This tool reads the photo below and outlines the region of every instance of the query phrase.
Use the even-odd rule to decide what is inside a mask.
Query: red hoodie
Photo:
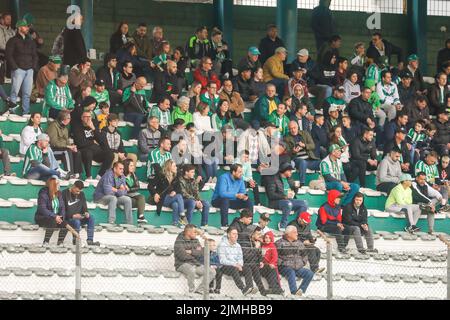
[[[328,223],[336,224],[342,222],[342,211],[340,206],[336,206],[334,201],[337,198],[342,194],[339,191],[335,190],[331,190],[328,195],[328,202],[322,206],[319,210],[319,215],[321,224],[324,225]]]
[[[275,239],[273,232],[269,231],[263,236],[269,236],[271,241],[269,244],[263,243],[262,248],[264,256],[263,259],[263,263],[266,264],[274,266],[278,276],[278,281],[280,281],[280,277],[278,269],[278,252],[276,247],[274,243]]]

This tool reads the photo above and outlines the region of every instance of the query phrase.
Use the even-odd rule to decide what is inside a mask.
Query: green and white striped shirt
[[[419,142],[423,142],[425,140],[426,136],[424,133],[418,133],[413,129],[415,128],[411,128],[409,131],[407,136],[410,138],[413,143]]]
[[[171,114],[169,110],[165,111],[162,111],[158,106],[154,106],[151,110],[149,116],[150,117],[156,117],[159,119],[160,125],[163,129],[167,130],[169,126],[173,124]]]
[[[52,199],[52,204],[53,212],[57,215],[58,215],[59,209],[59,200],[57,196],[54,196],[56,197]]]
[[[43,153],[41,149],[35,143],[31,145],[30,146],[25,155],[24,165],[23,170],[23,176],[25,176],[31,168],[31,165],[32,161],[37,161],[41,163],[43,162]]]
[[[429,165],[424,161],[420,160],[422,161],[417,162],[416,166],[415,167],[415,171],[416,177],[418,173],[423,172],[426,174],[426,178],[428,183],[434,184],[436,180],[439,176],[437,165]]]
[[[331,161],[330,157],[328,155],[320,164],[320,171],[322,176],[325,177],[326,175],[330,175],[334,178],[340,181],[342,180],[342,175],[344,175],[343,165],[341,160]]]
[[[159,164],[162,168],[164,164],[167,161],[172,159],[172,156],[170,152],[165,152],[163,155],[158,147],[149,153],[147,168],[147,177],[151,177],[155,174],[153,166],[153,164]]]

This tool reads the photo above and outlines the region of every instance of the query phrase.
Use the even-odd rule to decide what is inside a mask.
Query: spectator
[[[450,130],[449,117],[448,113],[444,110],[440,110],[437,115],[437,119],[433,121],[437,128],[437,132],[432,142],[433,147],[439,154],[443,154],[448,155],[450,147]]]
[[[417,91],[417,95],[426,95],[427,91],[425,87],[425,84],[421,70],[419,68],[419,57],[415,54],[411,54],[413,55],[408,56],[407,60],[408,64],[406,68],[409,72],[410,71],[413,76],[413,85]]]
[[[389,155],[386,155],[381,162],[379,167],[377,171],[376,188],[378,191],[383,192],[390,194],[393,188],[394,188],[400,183],[400,179],[402,175],[402,170],[400,162],[401,150],[395,147],[390,151]]]
[[[68,78],[69,66],[62,66],[58,72],[58,77],[54,80],[50,81],[45,90],[44,105],[44,109],[43,111],[44,115],[49,117],[53,119],[56,119],[61,111],[67,111],[71,112],[75,108],[75,103],[72,97],[69,87],[68,82]]]
[[[441,49],[438,53],[437,58],[437,72],[439,72],[443,69],[445,62],[446,64],[449,60],[450,62],[450,38],[446,40],[445,44],[445,48]],[[0,44],[0,48],[1,50],[1,46]]]
[[[195,35],[190,38],[186,46],[186,51],[188,56],[191,60],[191,65],[195,68],[200,65],[200,68],[205,63],[199,60],[203,60],[207,57],[212,57],[212,46],[208,38],[208,32],[207,27],[203,26],[197,29]],[[208,70],[209,72],[212,68],[212,61]],[[211,59],[208,60],[211,61]]]
[[[65,169],[71,177],[73,174],[76,179],[80,178],[82,172],[82,161],[81,152],[79,152],[76,145],[70,143],[69,138],[69,131],[68,126],[70,125],[71,115],[69,111],[61,111],[55,121],[51,122],[47,130],[50,140],[50,146],[54,153],[56,159],[61,160]]]
[[[257,293],[258,290],[262,296],[266,296],[267,292],[262,281],[261,274],[261,270],[264,266],[262,252],[262,235],[260,227],[256,227],[248,237],[249,241],[246,246],[245,244],[241,244],[243,252],[244,263],[243,270],[246,286],[252,288],[252,293]],[[253,285],[253,279],[256,284],[258,289],[254,288]]]
[[[390,153],[391,149],[398,148],[401,152],[400,162],[402,171],[406,173],[411,172],[412,168],[411,158],[410,157],[411,151],[406,141],[406,136],[407,134],[405,128],[400,128],[395,131],[394,138],[386,143],[384,149],[384,156]]]
[[[420,156],[420,151],[418,148],[419,144],[421,147],[424,143],[426,139],[425,126],[425,122],[421,120],[418,120],[414,125],[408,132],[407,138],[407,142],[411,145],[411,160],[412,158],[414,165],[417,161],[417,160]]]
[[[352,124],[352,120],[349,116],[346,116],[342,117],[342,135],[346,141],[346,142],[351,143],[356,137],[360,136],[360,128]]]
[[[392,73],[389,71],[383,71],[381,75],[382,80],[377,86],[377,94],[379,95],[381,104],[381,109],[385,111],[386,115],[387,115],[388,121],[394,120],[397,112],[402,110],[403,106],[401,104],[397,86],[392,80]]]
[[[309,133],[311,132],[312,122],[314,120],[314,116],[309,113],[308,109],[307,104],[303,103],[304,102],[299,101],[297,97],[295,97],[296,92],[300,91],[302,87],[300,86],[302,85],[296,85],[294,92],[293,101],[293,108],[294,114],[291,113],[291,115],[290,120],[296,122],[298,126],[300,131],[306,131]]]
[[[158,102],[161,98],[165,97],[169,98],[172,106],[176,104],[180,96],[182,88],[178,87],[177,64],[173,61],[169,60],[167,63],[167,67],[164,71],[155,73],[155,76],[153,92],[151,102]]]
[[[217,28],[213,28],[211,35],[211,57],[213,61],[214,65],[214,69],[215,73],[226,78],[232,78],[232,62],[228,45],[223,39],[223,35],[222,31]]]
[[[43,133],[43,132],[40,126],[42,116],[40,112],[32,113],[28,122],[27,126],[25,126],[21,133],[21,139],[19,148],[19,152],[21,155],[25,155],[28,149],[32,144],[36,142],[37,136]]]
[[[97,203],[108,206],[108,223],[115,224],[116,220],[116,211],[119,205],[123,205],[126,219],[126,223],[131,225],[133,224],[132,209],[132,201],[128,194],[126,181],[126,177],[124,175],[124,164],[121,162],[115,162],[112,169],[107,170],[98,183],[94,193],[94,201]]]
[[[339,57],[337,60],[336,80],[337,87],[338,86],[343,86],[347,76],[348,68],[348,61],[347,59],[343,57]]]
[[[242,165],[243,169],[243,177],[246,187],[247,188],[251,188],[253,192],[254,198],[254,205],[258,206],[260,203],[259,191],[259,187],[256,181],[254,180],[252,170],[252,163],[250,160],[250,153],[248,150],[244,150],[241,154],[241,157],[236,160],[236,164],[238,164]]]
[[[345,96],[344,99],[347,104],[348,104],[355,98],[359,97],[361,94],[361,89],[359,83],[359,77],[357,72],[349,72],[347,78],[344,83]]]
[[[328,198],[327,202],[320,207],[316,224],[318,230],[329,233],[336,237],[339,252],[343,253],[347,253],[348,251],[346,248],[347,243],[345,242],[344,233],[344,226],[342,222],[342,207],[345,206],[342,202],[342,198],[343,196],[340,191],[336,190],[331,190],[328,194]],[[355,192],[352,196],[348,204],[350,204],[357,192]]]
[[[379,251],[374,248],[374,242],[371,229],[369,228],[368,221],[368,213],[367,209],[364,204],[364,195],[361,193],[357,193],[354,198],[352,203],[349,204],[343,208],[342,218],[342,222],[344,226],[346,237],[345,243],[348,244],[349,238],[351,236],[353,237],[359,253],[363,254],[370,253],[376,253]],[[362,240],[362,234],[365,238],[367,243],[367,250],[364,248]]]
[[[261,270],[261,274],[267,281],[269,285],[269,289],[265,291],[268,294],[281,295],[285,294],[280,285],[280,278],[278,268],[278,253],[277,248],[275,245],[275,238],[274,233],[270,231],[263,234],[263,241],[262,248],[265,253],[263,259],[264,266]]]
[[[159,147],[155,149],[148,154],[147,176],[150,180],[156,173],[162,169],[162,167],[167,161],[172,159],[172,156],[170,152],[171,148],[171,143],[170,138],[166,136],[162,136],[158,143]]]
[[[149,41],[152,49],[153,55],[152,57],[158,55],[162,48],[163,44],[165,41],[164,36],[164,32],[163,28],[159,26],[155,26],[152,31],[152,39],[151,37]]]
[[[249,198],[246,192],[245,184],[242,178],[243,174],[243,169],[241,165],[231,165],[230,172],[226,173],[219,177],[212,199],[212,205],[216,208],[220,208],[221,218],[221,223],[222,227],[228,226],[228,214],[229,208],[238,210],[246,208],[253,212],[253,203]]]
[[[364,43],[360,42],[359,42],[354,45],[355,50],[351,58],[350,57],[350,62],[352,66],[352,70],[357,70],[357,73],[359,77],[363,76],[365,74],[363,73],[359,73],[360,70],[364,70],[367,62],[366,51]]]
[[[7,12],[2,14],[3,23],[0,23],[0,51],[5,51],[8,40],[12,38],[16,35],[16,31],[12,26],[12,17],[11,13]]]
[[[344,206],[351,202],[354,196],[359,190],[359,185],[352,183],[348,183],[343,168],[342,163],[340,159],[342,154],[341,147],[337,145],[332,145],[329,149],[330,154],[321,162],[320,167],[321,174],[325,181],[327,190],[337,190],[341,192],[344,191],[348,193],[343,197],[342,201],[342,205]]]
[[[193,123],[193,116],[189,111],[189,109],[190,99],[184,96],[178,100],[178,105],[174,110],[172,113],[171,118],[172,123],[173,123],[178,119],[183,119],[186,124]]]
[[[298,235],[298,239],[304,244],[307,250],[308,261],[309,261],[311,271],[314,273],[321,273],[325,271],[325,268],[319,266],[321,256],[321,252],[319,248],[315,246],[316,241],[317,239],[313,237],[310,226],[311,220],[311,215],[307,212],[303,212],[294,220],[288,225],[296,227]]]
[[[288,226],[282,238],[275,243],[278,251],[278,264],[280,272],[288,281],[291,294],[298,296],[302,296],[306,291],[315,274],[312,271],[305,268],[307,260],[307,250],[302,241],[298,239],[298,230],[293,226]],[[299,288],[297,288],[296,280],[297,276],[303,279]]]
[[[329,143],[327,128],[324,125],[325,121],[324,120],[324,116],[320,114],[316,114],[314,117],[314,122],[312,126],[311,135],[313,139],[315,146],[315,156],[320,159],[322,159],[326,156]]]
[[[329,117],[328,118],[325,123],[325,127],[328,134],[329,133],[333,130],[334,127],[341,126],[342,123],[341,122],[340,118],[339,107],[336,105],[332,105],[328,110]]]
[[[242,155],[247,150],[249,153],[249,159],[252,165],[266,163],[268,163],[271,151],[271,147],[270,146],[266,135],[264,129],[260,128],[259,124],[252,120],[251,127],[244,131],[240,137],[239,137],[237,149],[238,154]],[[273,129],[276,130],[276,128]]]
[[[355,180],[358,176],[360,185],[365,188],[366,186],[366,171],[376,171],[378,165],[377,156],[377,151],[374,140],[374,130],[367,128],[362,131],[362,135],[359,139],[355,139],[350,145],[350,149],[351,155],[350,164],[353,170],[352,179],[349,181]]]
[[[129,87],[124,90],[122,100],[125,111],[124,120],[127,121],[132,122],[134,126],[132,131],[131,138],[133,139],[137,139],[141,130],[141,126],[149,112],[150,105],[147,99],[145,88],[147,86],[147,82],[145,77],[139,77],[133,85]],[[149,116],[155,116],[153,109]],[[168,121],[164,123],[170,123],[170,116]],[[161,125],[163,125],[163,122],[160,118]]]
[[[252,85],[252,72],[250,66],[242,66],[239,70],[239,74],[234,83],[233,86],[237,93],[239,93],[242,99],[245,104],[244,106],[252,109],[258,97],[257,94]]]
[[[209,288],[205,288],[203,279],[205,268],[200,261],[203,257],[203,249],[197,237],[199,233],[194,225],[190,224],[185,226],[184,231],[177,236],[174,247],[175,265],[175,269],[186,277],[188,281],[189,293],[203,294],[203,290],[209,290]],[[209,274],[211,282],[216,275],[216,270],[210,266]],[[201,276],[199,285],[196,289],[195,280],[197,275]]]
[[[120,161],[122,162],[128,159],[132,160],[135,165],[137,161],[137,157],[135,154],[126,152],[124,146],[123,141],[120,134],[118,130],[119,117],[115,114],[110,114],[108,117],[108,126],[103,129],[101,133],[102,137],[102,146],[107,152],[111,152],[114,156],[113,163]]]
[[[82,190],[84,189],[84,185],[82,181],[76,181],[72,186],[62,192],[62,198],[64,202],[65,210],[65,218],[68,224],[72,226],[80,234],[81,226],[86,225],[87,227],[87,242],[88,246],[100,246],[100,243],[98,241],[94,241],[95,221],[94,216],[89,213],[88,210],[86,198],[84,193]],[[74,246],[76,243],[74,237],[73,242]]]
[[[311,72],[311,76],[314,82],[325,90],[324,100],[325,99],[332,95],[332,88],[337,84],[336,79],[336,66],[337,56],[331,53],[327,53],[324,57],[324,63],[317,63],[314,68]],[[313,94],[315,93],[311,91]]]
[[[8,149],[4,148],[3,141],[2,132],[0,129],[0,160],[1,158],[3,164],[3,168],[4,174],[2,175],[0,175],[1,177],[6,176],[16,176],[16,173],[12,172],[11,171],[10,158]]]
[[[0,83],[0,99],[4,101],[6,104],[6,108],[4,108],[1,112],[0,110],[0,115],[2,115],[11,109],[15,108],[17,105],[14,103],[12,103],[11,98],[7,96],[7,95],[2,85]],[[0,66],[1,68],[1,64]]]
[[[172,117],[170,111],[170,100],[167,98],[162,98],[159,102],[157,106],[153,106],[150,112],[149,116],[152,117],[156,117],[159,121],[160,126],[163,130],[167,131],[169,128],[173,123],[172,121]]]
[[[116,55],[109,53],[105,55],[104,61],[104,65],[97,70],[96,76],[97,80],[103,80],[105,84],[105,88],[108,93],[109,98],[110,102],[110,106],[114,107],[118,106],[121,102],[122,96],[119,92],[118,83],[119,73],[116,71],[118,63]],[[99,103],[102,101],[98,101]]]
[[[91,92],[91,96],[92,96],[96,99],[97,103],[97,107],[96,108],[95,113],[98,113],[98,107],[100,103],[106,103],[111,106],[109,93],[106,89],[106,85],[105,81],[101,79],[97,79],[95,82],[95,87],[93,91]]]
[[[24,20],[19,20],[16,25],[17,29],[16,35],[8,40],[6,44],[6,52],[5,56],[7,65],[11,73],[12,86],[10,99],[12,103],[16,104],[18,95],[21,90],[22,93],[22,107],[25,115],[30,113],[30,98],[32,90],[34,70],[38,71],[38,58],[36,46],[34,42],[31,38],[28,38],[29,30],[28,23]]]
[[[320,161],[319,160],[314,153],[315,149],[315,145],[313,140],[311,136],[308,131],[299,131],[298,124],[294,121],[289,122],[289,135],[284,139],[288,147],[288,151],[295,164],[296,169],[298,170],[299,174],[300,188],[306,184],[306,173],[307,169],[312,170],[319,170]]]
[[[305,68],[291,66],[292,77],[289,79],[285,92],[285,96],[293,96],[294,94],[294,89],[297,85],[301,85],[302,89],[302,93],[303,97],[307,100],[307,103],[312,105],[309,100],[309,96],[308,85],[306,81],[303,78],[307,71]]]
[[[193,122],[195,125],[196,130],[199,135],[203,135],[205,133],[209,132],[209,133],[213,132],[213,129],[211,123],[211,118],[209,115],[209,106],[205,103],[201,102],[198,106],[197,109],[197,113],[196,111],[193,115]]]
[[[221,87],[221,83],[217,76],[212,70],[212,59],[207,56],[200,59],[199,67],[194,71],[194,75],[193,76],[195,81],[200,82],[202,86],[202,90],[201,92],[202,94],[206,92],[207,90],[208,84],[212,83],[216,83],[216,88],[218,91]]]
[[[416,92],[415,88],[412,84],[413,75],[408,71],[410,70],[402,70],[404,71],[400,72],[399,77],[401,81],[398,85],[398,89],[400,101],[402,105],[406,106],[408,108],[412,103],[413,105],[414,100],[416,97]]]
[[[138,214],[138,221],[137,219],[138,224],[146,224],[149,222],[145,218],[144,211],[145,213],[145,205],[146,203],[145,196],[139,193],[140,187],[140,183],[138,178],[136,174],[136,167],[135,162],[130,159],[126,159],[123,163],[124,163],[124,174],[126,182],[127,192],[128,197],[130,197],[132,202],[132,208],[137,208]]]
[[[391,121],[385,125],[384,132],[384,134],[386,141],[391,141],[394,139],[396,131],[400,129],[404,129],[406,132],[406,128],[409,121],[409,116],[405,113],[399,113],[396,118],[396,119]]]
[[[436,185],[436,180],[439,179],[438,166],[437,168],[438,155],[434,150],[426,155],[425,159],[423,160],[418,161],[414,169],[416,177],[419,173],[425,173],[426,177],[426,182],[434,186]]]
[[[311,27],[314,33],[316,42],[316,47],[318,51],[322,46],[325,43],[329,40],[336,31],[335,22],[331,12],[330,8],[331,0],[321,0],[318,6],[313,9],[311,16]]]
[[[342,152],[341,159],[346,177],[348,177],[351,182],[354,178],[354,170],[350,163],[350,145],[344,137],[342,133],[342,126],[337,126],[333,127],[330,133],[330,145],[335,144],[340,146]],[[352,142],[356,140],[356,138],[352,140]]]
[[[222,267],[217,270],[216,279],[216,287],[213,293],[220,294],[222,279],[222,277],[224,274],[232,277],[234,282],[244,295],[247,295],[252,292],[252,288],[245,288],[243,283],[241,279],[240,272],[242,272],[244,263],[242,249],[239,243],[237,243],[238,237],[238,230],[234,227],[230,227],[227,231],[227,235],[223,237],[218,247],[218,253],[220,262]]]
[[[58,176],[47,176],[46,182],[46,186],[39,191],[38,198],[38,206],[35,215],[35,220],[36,224],[45,229],[45,234],[43,244],[43,246],[48,246],[54,231],[59,230],[58,240],[57,244],[58,246],[63,244],[67,232],[66,228],[67,224],[66,214],[66,210],[61,192],[59,191]]]
[[[278,37],[278,28],[274,24],[267,26],[267,36],[260,41],[259,47],[260,55],[260,59],[261,65],[264,65],[268,59],[274,55],[277,48],[285,47],[283,40]]]
[[[189,110],[192,114],[196,111],[198,107],[201,102],[201,98],[202,84],[196,81],[194,81],[191,86],[188,92],[187,97],[190,98],[190,105]]]
[[[58,72],[61,66],[62,60],[60,56],[50,56],[48,64],[42,67],[39,71],[37,75],[36,84],[36,89],[38,93],[38,96],[42,98],[45,94],[45,90],[50,81],[54,80],[58,77]]]
[[[69,77],[69,82],[72,95],[76,96],[79,91],[80,91],[82,87],[93,87],[96,80],[96,76],[94,70],[91,69],[91,62],[88,58],[84,58],[86,59],[81,60],[79,64],[73,66],[70,72]]]
[[[224,126],[228,125],[232,126],[234,131],[234,126],[232,116],[230,111],[228,102],[225,100],[221,100],[219,103],[217,111],[211,116],[212,127],[214,131],[220,131]]]
[[[130,41],[121,49],[117,53],[117,57],[119,64],[119,68],[123,68],[127,62],[131,62],[134,72],[137,77],[145,76],[149,77],[151,74],[150,61],[142,58],[138,56],[137,46],[134,41]]]
[[[178,87],[180,91],[187,88],[186,75],[186,70],[190,71],[188,57],[186,56],[184,48],[180,47],[176,47],[172,56],[171,60],[175,62],[177,66],[177,87]]]
[[[77,130],[82,126],[82,122],[77,119],[81,119],[83,112],[88,112],[91,116],[95,128],[100,128],[100,124],[94,111],[96,107],[97,103],[96,99],[90,96],[90,88],[87,90],[83,90],[83,97],[81,102],[77,103],[76,107],[71,113],[71,127],[70,125],[71,133],[72,137]]]
[[[289,119],[286,115],[287,109],[286,105],[282,103],[278,105],[277,110],[273,111],[270,115],[269,118],[269,122],[275,125],[279,131],[280,135],[284,137],[288,135],[289,129],[288,127],[289,123]]]
[[[296,215],[308,210],[308,203],[303,200],[297,200],[296,195],[299,188],[294,182],[292,178],[292,171],[293,169],[289,163],[281,163],[279,173],[271,177],[267,177],[266,184],[266,189],[269,202],[269,208],[278,209],[282,211],[282,216],[281,221],[278,226],[281,231],[285,229],[288,223],[288,218],[293,210]]]
[[[410,174],[403,174],[400,179],[400,184],[393,189],[390,193],[385,205],[386,211],[390,212],[399,213],[405,213],[407,220],[407,226],[405,227],[405,231],[411,233],[421,231],[416,225],[421,215],[421,211],[419,205],[413,204],[412,189],[411,190],[412,182],[412,178]]]
[[[448,207],[449,190],[450,164],[450,160],[448,156],[443,156],[439,165],[438,166],[439,177],[436,181],[436,184],[440,187],[440,191],[443,197],[447,204],[447,208],[442,208],[441,211],[445,212],[445,211],[449,212],[450,211]]]
[[[148,158],[148,154],[158,147],[158,143],[164,134],[164,130],[160,127],[159,123],[159,119],[153,116],[149,118],[147,124],[147,128],[141,130],[138,141],[139,157],[140,162],[146,162]]]
[[[279,98],[276,95],[276,86],[269,83],[266,87],[266,91],[265,95],[260,97],[255,104],[252,115],[252,119],[258,121],[262,124],[265,122],[269,122],[269,117],[271,113],[277,110],[278,106],[281,102]]]
[[[131,37],[129,34],[129,24],[125,21],[121,21],[116,32],[111,36],[110,41],[110,51],[108,51],[112,54],[117,54],[117,52],[129,42],[131,41]]]
[[[110,107],[107,102],[103,102],[99,104],[98,112],[99,111],[100,112],[96,117],[97,120],[99,124],[98,125],[99,129],[102,130],[108,126],[108,118],[110,114]]]
[[[252,81],[252,87],[258,98],[264,95],[266,88],[266,84],[263,80],[264,75],[263,68],[258,68],[256,72],[254,74]]]
[[[408,122],[410,125],[410,127],[414,125],[418,121],[423,121],[424,125],[430,123],[430,114],[426,97],[422,96],[418,96],[415,100],[413,105],[412,105],[407,109],[408,111]]]
[[[323,113],[326,119],[328,120],[331,118],[331,114],[329,109],[332,107],[339,113],[337,113],[337,117],[335,120],[339,119],[342,117],[342,113],[346,110],[346,103],[344,99],[345,95],[345,90],[343,86],[337,86],[332,88],[332,96],[328,97],[325,101],[323,105]]]
[[[151,60],[153,56],[154,52],[147,34],[147,24],[145,23],[139,23],[138,27],[133,35],[133,39],[137,49],[137,54],[139,58],[147,60]]]
[[[84,39],[82,34],[81,29],[84,19],[80,14],[77,14],[72,22],[72,26],[76,27],[70,30],[67,26],[63,32],[63,64],[73,66],[80,64],[84,64],[87,58],[87,50]]]
[[[233,87],[233,83],[230,79],[226,79],[223,83],[223,87],[221,93],[219,94],[219,98],[228,102],[233,118],[243,118],[243,115],[245,108],[244,102],[240,94]]]
[[[250,70],[252,75],[260,68],[262,68],[262,66],[261,62],[259,58],[260,58],[261,53],[257,47],[250,47],[247,52],[247,56],[241,59],[238,65],[238,69],[242,71],[243,70]]]
[[[337,60],[340,56],[339,48],[340,49],[342,45],[342,38],[338,35],[332,35],[328,40],[328,41],[323,44],[318,50],[317,56],[317,60],[318,64],[320,64],[325,65],[329,63],[329,57],[334,56],[335,56]]]
[[[448,79],[446,73],[440,72],[436,77],[436,83],[431,86],[428,97],[430,102],[430,109],[432,115],[437,115],[438,111],[447,109],[447,103],[449,94]]]
[[[352,100],[351,101],[348,107],[350,118],[354,125],[360,128],[367,126],[373,129],[377,126],[376,125],[372,107],[368,101],[371,95],[371,88],[364,88],[361,93],[361,96]]]
[[[102,164],[98,176],[100,177],[104,175],[107,170],[111,167],[114,157],[113,153],[104,149],[101,147],[102,137],[99,129],[95,127],[92,120],[92,116],[90,112],[83,112],[81,118],[81,125],[76,128],[73,133],[74,141],[78,151],[80,151],[87,178],[92,180],[92,174],[91,169],[93,160]]]
[[[384,39],[380,32],[375,32],[372,36],[372,40],[367,51],[367,57],[372,59],[376,62],[379,57],[384,56],[388,57],[388,65],[393,64],[392,59],[395,54],[397,57],[397,62],[399,66],[398,68],[401,70],[403,66],[404,57],[403,54],[403,50],[399,47],[396,46],[390,42]]]
[[[277,92],[280,97],[284,94],[284,90],[286,85],[289,78],[285,73],[284,68],[284,64],[286,60],[287,56],[287,51],[284,47],[280,47],[275,50],[274,56],[270,56],[264,64],[263,70],[264,74],[264,82],[272,84],[276,86]]]
[[[210,208],[210,202],[201,200],[200,195],[200,188],[199,183],[200,179],[195,179],[195,165],[187,165],[182,168],[181,175],[178,177],[176,190],[177,194],[181,194],[183,198],[184,204],[185,209],[186,207],[186,217],[188,222],[191,223],[193,213],[195,209],[201,210],[202,217],[201,220],[201,226],[203,227],[208,225],[209,212]]]
[[[387,71],[389,68],[389,58],[386,56],[381,56],[375,59],[368,59],[369,66],[368,67],[366,73],[366,80],[371,80],[375,81],[375,85],[376,85],[381,82],[381,74],[383,71]]]
[[[127,88],[131,86],[135,83],[136,79],[136,75],[133,72],[133,67],[134,69],[133,63],[129,61],[125,61],[123,64],[121,73],[117,75],[117,92],[121,95],[123,95],[123,91]]]

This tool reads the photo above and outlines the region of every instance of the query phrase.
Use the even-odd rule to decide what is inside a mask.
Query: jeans
[[[288,267],[282,266],[280,268],[280,273],[286,278],[287,278],[290,290],[292,294],[295,294],[298,290],[299,289],[301,289],[303,293],[305,293],[308,287],[314,276],[314,273],[310,270],[305,268],[301,268],[296,270]],[[299,288],[297,289],[296,278],[297,276],[303,279],[303,280]]]
[[[342,201],[341,205],[344,206],[352,202],[353,199],[357,192],[359,192],[360,187],[358,184],[350,183],[350,189],[343,198]],[[337,190],[341,192],[343,191],[343,188],[341,183],[337,182],[326,182],[326,186],[327,190]]]
[[[320,161],[318,160],[306,160],[298,158],[297,157],[294,161],[296,169],[299,171],[299,180],[302,185],[305,185],[306,181],[306,173],[307,169],[312,170],[319,170],[320,165]]]
[[[94,240],[95,220],[93,216],[89,214],[89,218],[85,218],[80,220],[76,219],[71,219],[67,222],[71,225],[79,234],[82,225],[87,225],[87,240],[91,240],[92,241]]]
[[[217,176],[218,166],[219,160],[216,158],[212,159],[205,159],[203,164],[203,168],[204,168],[206,174],[205,179],[206,184],[210,178],[218,177]]]
[[[205,269],[203,265],[196,266],[192,264],[186,263],[184,263],[175,270],[181,273],[187,278],[188,282],[189,291],[192,292],[195,290],[195,283],[196,275],[200,276],[199,284],[200,282],[200,284],[198,288],[201,289],[205,290],[209,290],[209,286],[208,288],[204,288],[203,280],[204,272]],[[210,282],[213,281],[216,275],[216,271],[214,268],[210,268],[209,273],[209,278]]]
[[[2,85],[0,85],[0,98],[4,100],[5,101],[9,100],[8,99],[8,97]]]
[[[127,224],[133,224],[132,211],[132,202],[130,197],[126,196],[117,197],[114,195],[107,195],[102,198],[97,202],[104,205],[108,205],[109,217],[109,224],[115,224],[116,220],[116,212],[118,205],[123,205]]]
[[[335,236],[339,251],[340,250],[345,249],[347,244],[344,237],[343,232],[338,228],[336,224],[329,223],[327,224],[319,227],[318,229],[323,232],[331,234],[331,235]]]
[[[33,69],[23,70],[19,68],[11,72],[12,83],[11,98],[12,103],[16,103],[19,92],[22,88],[22,105],[24,114],[30,114],[30,99],[32,90],[33,82],[33,76],[34,72]]]
[[[139,134],[141,130],[141,126],[144,121],[145,117],[146,117],[145,114],[140,113],[136,113],[132,112],[134,113],[125,113],[124,118],[125,121],[134,123],[133,124],[133,128],[131,136],[131,139],[137,139],[139,138]]]
[[[294,211],[296,215],[298,215],[308,210],[308,205],[307,201],[303,200],[292,199],[290,200],[280,200],[275,203],[274,208],[274,209],[278,209],[282,211],[282,216],[280,224],[281,228],[286,228],[291,211]]]
[[[192,199],[184,199],[184,206],[186,209],[186,217],[189,223],[191,223],[192,217],[192,215],[194,211],[196,203],[196,201]],[[201,201],[203,205],[201,222],[201,226],[205,226],[208,225],[208,221],[210,208],[210,203],[206,201]]]
[[[103,176],[106,171],[111,168],[112,162],[114,158],[114,154],[110,151],[106,151],[98,145],[91,145],[91,146],[80,149],[81,155],[83,162],[87,178],[88,177],[92,177],[92,173],[91,171],[92,165],[92,161],[94,160],[99,163],[102,163],[101,167],[97,175]]]
[[[359,226],[355,226],[345,225],[344,233],[345,243],[348,244],[350,237],[353,236],[356,246],[358,250],[363,250],[364,248],[362,238],[363,234],[365,238],[367,243],[367,246],[369,250],[373,250],[374,248],[374,242],[371,230],[366,231]]]
[[[310,270],[314,272],[318,270],[321,257],[321,253],[320,249],[315,246],[311,245],[307,245],[309,246],[306,246],[308,256],[308,260],[310,264]]]
[[[173,224],[178,224],[181,215],[184,211],[184,202],[182,196],[179,194],[177,194],[173,197],[169,196],[171,195],[166,195],[163,202],[163,206],[172,208],[173,212]]]
[[[43,181],[47,181],[51,176],[55,175],[59,177],[60,176],[60,172],[48,168],[47,166],[41,164],[37,166],[30,169],[24,176],[27,179],[39,180]]]
[[[224,227],[228,226],[228,212],[230,208],[233,209],[239,209],[248,208],[252,213],[253,211],[253,206],[254,206],[253,202],[249,199],[246,201],[238,199],[234,200],[232,200],[224,198],[219,198],[212,201],[212,205],[216,208],[220,208],[221,218],[221,223],[222,227]]]

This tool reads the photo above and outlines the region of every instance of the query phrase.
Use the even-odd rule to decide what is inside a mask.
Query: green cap
[[[53,55],[49,57],[49,61],[54,63],[57,64],[61,64],[62,62],[62,58],[58,55]]]
[[[418,61],[419,60],[419,56],[418,58],[417,54],[410,54],[412,55],[408,56],[407,61],[408,59],[408,62],[414,61]]]
[[[334,144],[330,146],[329,149],[329,153],[331,153],[337,150],[340,150],[340,152],[342,148],[338,145],[336,144]]]
[[[20,20],[18,20],[16,24],[16,26],[17,28],[22,27],[26,27],[28,26],[28,22],[26,20],[22,19]]]
[[[376,85],[376,81],[372,79],[367,79],[364,84],[365,89],[366,88],[369,88],[370,89]]]

